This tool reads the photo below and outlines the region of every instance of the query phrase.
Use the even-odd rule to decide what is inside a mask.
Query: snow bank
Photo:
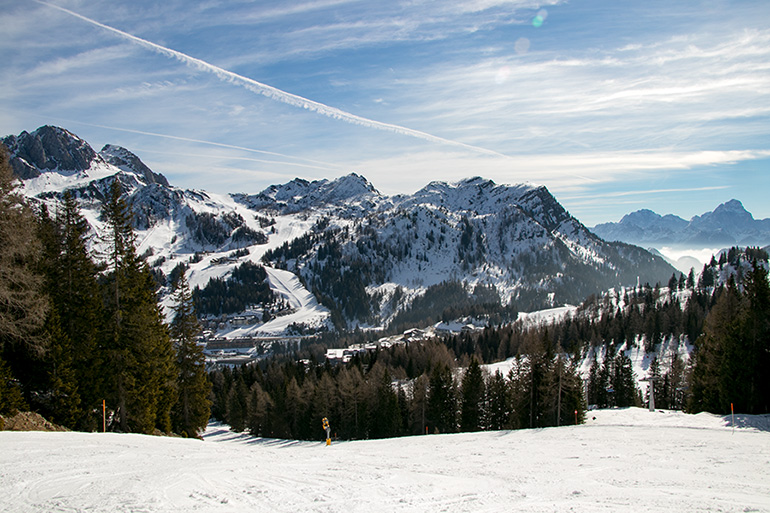
[[[156,512],[205,511],[293,512],[452,511],[589,512],[770,511],[770,432],[740,426],[733,432],[722,417],[629,409],[592,412],[586,425],[547,429],[414,437],[374,441],[340,442],[327,447],[321,442],[299,442],[256,438],[230,432],[225,426],[211,424],[203,441],[112,434],[0,432],[0,511],[27,512],[50,511],[131,511]],[[767,418],[746,418],[746,424],[762,424]]]

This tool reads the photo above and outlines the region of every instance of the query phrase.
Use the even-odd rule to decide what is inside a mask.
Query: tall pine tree
[[[39,232],[44,248],[40,269],[45,281],[52,308],[46,331],[53,349],[47,358],[52,382],[72,390],[61,397],[70,401],[77,395],[81,403],[74,411],[74,404],[60,409],[60,414],[52,413],[52,419],[70,428],[89,430],[96,429],[100,421],[98,413],[101,399],[100,375],[98,371],[96,348],[99,335],[102,303],[98,283],[98,268],[91,258],[87,247],[89,228],[72,195],[69,191],[64,194],[64,201],[52,220],[44,206],[40,211]],[[66,376],[73,382],[69,384],[61,382]]]
[[[427,400],[427,412],[428,426],[433,432],[440,433],[452,433],[457,431],[457,399],[455,386],[451,370],[446,364],[437,364],[432,371],[430,378],[429,392]]]
[[[106,396],[115,412],[115,429],[149,433],[155,429],[171,431],[170,410],[176,401],[174,353],[155,295],[156,284],[146,263],[137,255],[129,208],[122,196],[121,185],[116,176],[102,210],[102,217],[108,229],[109,267],[104,286],[106,335],[101,353],[105,356],[103,371],[107,378]]]
[[[178,399],[172,410],[172,424],[174,432],[187,436],[196,436],[207,424],[210,413],[210,401],[211,385],[205,372],[205,359],[202,349],[197,343],[196,339],[201,330],[193,305],[192,294],[183,272],[179,277],[174,296],[173,318],[170,327],[170,335],[176,350],[177,379]],[[266,404],[261,395],[257,394],[262,402]]]
[[[484,380],[478,360],[474,356],[463,377],[461,387],[461,412],[460,427],[461,431],[467,432],[478,431],[482,429],[482,424],[484,416],[484,399],[485,395]]]

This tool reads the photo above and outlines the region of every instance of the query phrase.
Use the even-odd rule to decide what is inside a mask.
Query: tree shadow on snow
[[[742,429],[752,429],[766,432],[770,432],[770,414],[760,415],[736,414],[735,417],[735,428]],[[722,416],[725,427],[733,427],[731,414]]]

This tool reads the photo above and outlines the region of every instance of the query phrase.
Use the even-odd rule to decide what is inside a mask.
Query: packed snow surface
[[[694,415],[634,409],[589,411],[587,424],[547,429],[422,436],[383,440],[325,443],[261,439],[231,432],[223,425],[210,425],[202,441],[125,434],[13,432],[0,432],[0,512],[77,511],[185,512],[190,511],[239,512],[506,511],[533,512],[688,512],[707,511],[740,512],[770,511],[770,423],[768,417],[737,417],[734,432],[729,419],[707,414]]]

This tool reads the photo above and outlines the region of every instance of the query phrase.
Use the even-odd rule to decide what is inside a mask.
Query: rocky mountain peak
[[[124,171],[133,173],[140,177],[147,184],[157,183],[163,185],[168,186],[169,184],[166,178],[161,174],[152,172],[134,153],[122,147],[114,145],[106,144],[99,153],[99,154],[106,162],[115,166]]]
[[[18,136],[7,136],[2,141],[10,151],[11,165],[16,175],[23,179],[35,178],[43,172],[50,171],[62,174],[72,174],[89,169],[94,161],[100,158],[88,143],[67,130],[59,127],[45,125],[30,133],[24,131]]]
[[[367,179],[354,173],[332,180],[325,179],[310,181],[300,178],[296,178],[284,184],[278,185],[272,185],[256,195],[236,194],[232,196],[239,202],[253,208],[264,208],[287,212],[294,212],[336,204],[349,203],[357,200],[379,198],[380,194]]]

